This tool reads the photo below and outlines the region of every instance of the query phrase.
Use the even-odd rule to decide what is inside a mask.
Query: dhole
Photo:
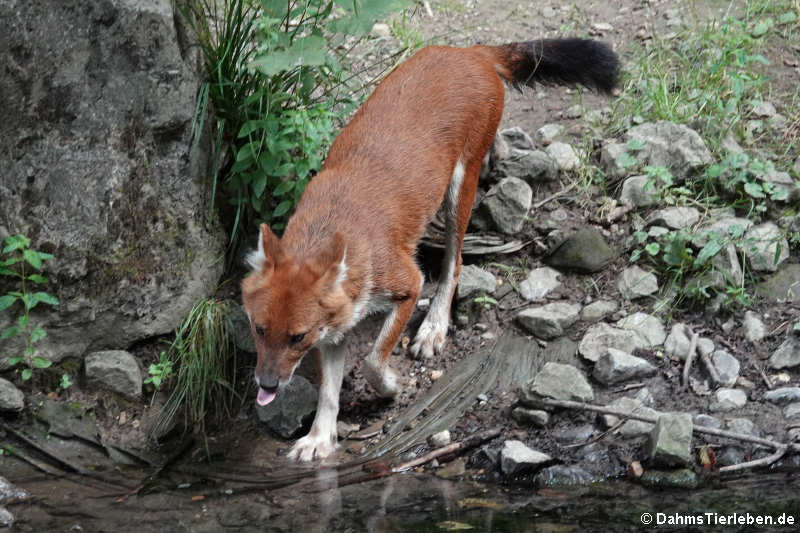
[[[258,249],[247,257],[253,272],[242,281],[242,296],[258,351],[255,379],[259,386],[257,403],[269,404],[290,380],[303,355],[313,351],[319,367],[320,383],[318,407],[310,433],[296,442],[288,457],[302,461],[326,457],[334,451],[337,437],[336,423],[345,358],[343,335],[368,314],[378,311],[389,312],[378,337],[362,368],[363,376],[381,396],[393,397],[398,391],[398,376],[386,363],[412,313],[424,280],[414,256],[422,232],[443,202],[446,221],[446,248],[436,293],[410,350],[426,358],[441,351],[447,334],[451,302],[461,268],[461,246],[473,204],[482,163],[495,137],[504,104],[504,81],[516,85],[577,83],[608,93],[616,83],[618,64],[616,56],[605,44],[583,39],[558,39],[466,48],[434,46],[423,49],[387,76],[344,128],[332,146],[322,171],[310,181],[280,240],[266,225],[261,225]]]

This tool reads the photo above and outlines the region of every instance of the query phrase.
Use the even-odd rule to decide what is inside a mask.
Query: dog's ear
[[[346,246],[343,235],[337,231],[321,251],[311,260],[309,266],[319,277],[320,282],[328,289],[334,289],[340,287],[343,281],[347,279]]]
[[[247,262],[254,271],[264,271],[272,270],[281,257],[282,252],[279,240],[272,231],[267,224],[260,224],[260,233],[258,245],[258,249],[247,255]]]

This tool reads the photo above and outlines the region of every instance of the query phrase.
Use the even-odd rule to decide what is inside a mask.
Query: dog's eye
[[[305,333],[301,333],[301,334],[292,335],[290,338],[290,343],[293,344],[297,344],[301,342],[304,338],[305,337]]]
[[[265,334],[264,330],[261,326],[257,326],[256,325],[255,330],[258,336],[263,338]]]

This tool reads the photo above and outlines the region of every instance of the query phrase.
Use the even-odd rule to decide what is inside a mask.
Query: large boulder
[[[185,41],[185,32],[170,0],[86,2],[45,0],[0,3],[0,52],[5,69],[0,81],[5,117],[0,126],[0,235],[23,233],[32,239],[34,248],[54,254],[54,259],[44,265],[52,283],[43,288],[61,300],[59,309],[38,309],[37,320],[49,335],[36,346],[39,354],[55,361],[96,349],[125,347],[135,340],[172,331],[197,299],[213,293],[223,270],[224,236],[218,224],[209,217],[210,136],[204,135],[195,147],[190,139],[197,92],[201,82],[197,51]],[[21,338],[0,344],[0,368],[4,359],[19,352]],[[1,313],[0,328],[13,316]]]

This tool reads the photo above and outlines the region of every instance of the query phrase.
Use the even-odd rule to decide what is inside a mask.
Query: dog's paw
[[[447,320],[433,319],[428,315],[423,322],[418,331],[413,344],[410,348],[412,355],[417,358],[431,358],[435,354],[441,353],[446,340],[448,325]]]
[[[310,434],[297,440],[292,448],[287,455],[288,459],[300,462],[309,462],[316,459],[323,459],[334,453],[336,449],[336,445],[334,440],[328,437],[322,436],[313,436]]]
[[[383,398],[394,398],[399,391],[398,376],[396,372],[386,365],[379,371],[368,359],[362,367],[362,374],[373,389]]]

